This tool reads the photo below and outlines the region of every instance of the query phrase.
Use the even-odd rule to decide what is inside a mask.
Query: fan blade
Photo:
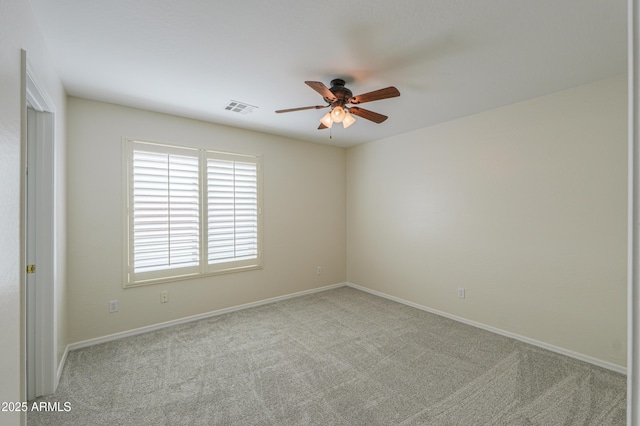
[[[338,100],[333,93],[321,82],[313,81],[305,81],[305,85],[306,84],[321,95],[326,99],[331,102]]]
[[[365,109],[357,107],[350,107],[349,110],[350,113],[379,124],[385,121],[388,117],[384,115]]]
[[[321,123],[318,128],[318,130],[320,130],[328,128],[327,126],[326,126],[322,123]]]
[[[313,106],[296,108],[279,110],[275,111],[277,113],[284,113],[297,111],[313,109],[321,109],[329,107],[329,105],[325,105],[323,106],[319,105],[317,106]]]
[[[350,99],[349,103],[356,104],[368,102],[400,96],[400,93],[397,88],[391,86],[386,88],[385,88],[363,94],[355,96]]]

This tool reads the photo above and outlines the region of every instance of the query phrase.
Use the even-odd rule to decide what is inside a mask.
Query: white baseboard
[[[69,350],[70,350],[70,345],[66,345],[64,352],[57,369],[55,382],[54,383],[54,392],[56,390],[60,380],[65,365]]]
[[[384,293],[355,284],[347,282],[346,286],[359,290],[381,297],[406,305],[431,313],[482,329],[507,337],[511,338],[563,355],[623,374],[627,374],[626,367],[595,358],[576,352],[533,339],[477,322],[441,311],[437,310]]]
[[[125,331],[104,336],[81,341],[73,343],[67,346],[67,350],[73,350],[87,347],[127,337],[141,334],[173,326],[203,319],[228,313],[289,299],[332,289],[347,286],[346,282],[336,284],[298,292],[286,295],[271,298],[209,312],[160,323]],[[57,374],[60,375],[62,366]],[[65,352],[65,360],[66,358],[66,350]]]
[[[224,314],[293,298],[324,291],[346,286],[384,298],[469,325],[526,343],[610,370],[626,375],[628,371],[625,367],[605,361],[517,334],[428,307],[355,284],[348,282],[336,284],[280,296],[200,314],[138,328],[69,344],[66,348],[57,372],[57,381],[60,379],[69,350],[70,351],[153,331],[172,326],[186,323]]]

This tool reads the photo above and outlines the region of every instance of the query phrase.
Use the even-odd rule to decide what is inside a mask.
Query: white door
[[[37,163],[36,136],[37,131],[36,124],[36,112],[31,108],[27,108],[27,142],[26,195],[26,262],[27,266],[26,293],[26,351],[27,355],[26,368],[27,399],[30,400],[38,396],[36,392],[36,379],[37,375],[36,356],[36,280],[37,276],[31,268],[36,264],[36,211],[37,207],[36,202]]]

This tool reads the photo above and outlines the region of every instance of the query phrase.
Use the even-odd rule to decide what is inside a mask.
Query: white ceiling
[[[71,95],[147,109],[311,141],[347,147],[409,131],[626,72],[626,0],[347,0],[237,0],[30,0],[67,92]],[[274,110],[324,104],[320,95],[304,84],[305,79],[320,81],[327,85],[336,77],[344,78],[355,95],[392,85],[398,88],[402,96],[361,105],[391,118],[379,125],[360,118],[349,130],[334,125],[331,141],[328,130],[316,130],[325,110],[309,110],[275,115]],[[243,115],[223,109],[231,99],[258,106],[252,113]]]

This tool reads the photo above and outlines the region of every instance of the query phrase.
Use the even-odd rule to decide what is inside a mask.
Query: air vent
[[[245,115],[251,113],[254,109],[258,107],[241,102],[232,100],[224,107],[225,110],[238,113]]]

